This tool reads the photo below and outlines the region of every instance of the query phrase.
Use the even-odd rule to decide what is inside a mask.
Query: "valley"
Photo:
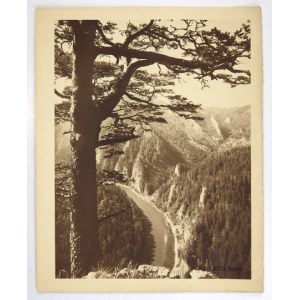
[[[153,258],[147,261],[153,265],[163,266],[173,270],[176,259],[176,268],[181,267],[180,276],[192,269],[211,271],[221,278],[251,278],[251,128],[251,115],[250,106],[231,108],[208,108],[199,111],[199,116],[204,117],[203,121],[185,119],[171,112],[166,112],[166,124],[151,124],[146,132],[138,125],[135,129],[140,138],[116,146],[117,150],[124,154],[105,158],[105,149],[96,151],[97,169],[117,171],[129,179],[129,186],[118,185],[141,211],[151,224],[151,231],[154,241]],[[68,129],[68,124],[59,124],[56,134],[60,136],[56,144],[56,161],[68,161],[69,151],[68,136],[61,134]],[[118,247],[119,240],[111,241],[110,247]],[[234,272],[226,271],[219,271],[218,266],[224,266],[224,270],[239,270]],[[142,231],[138,231],[136,238],[141,243],[139,236]],[[127,250],[119,256],[130,255]],[[173,228],[168,224],[173,223]]]
[[[174,267],[174,252],[176,251],[174,247],[174,237],[170,225],[167,221],[163,212],[158,209],[148,200],[142,195],[138,193],[128,186],[123,185],[119,185],[127,194],[128,197],[131,198],[142,211],[152,224],[152,229],[151,233],[153,234],[155,247],[154,250],[154,256],[151,262],[152,265],[159,266],[167,267],[171,269]]]

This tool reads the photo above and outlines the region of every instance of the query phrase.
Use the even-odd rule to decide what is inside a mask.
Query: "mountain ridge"
[[[230,108],[207,108],[198,112],[197,115],[205,119],[201,121],[189,119],[185,119],[169,111],[163,116],[167,119],[167,124],[154,123],[150,125],[151,132],[143,132],[138,126],[136,129],[141,137],[116,146],[116,147],[125,154],[109,158],[105,158],[104,150],[96,149],[97,168],[101,169],[114,170],[122,173],[127,177],[134,181],[134,186],[138,191],[149,195],[155,192],[161,183],[165,182],[168,177],[172,176],[178,164],[187,168],[200,162],[214,151],[225,152],[235,148],[250,146],[251,124],[251,108],[248,104],[247,106]],[[66,123],[56,126],[56,132],[55,155],[56,161],[69,161],[70,157],[69,134],[62,134],[69,129],[69,124]]]

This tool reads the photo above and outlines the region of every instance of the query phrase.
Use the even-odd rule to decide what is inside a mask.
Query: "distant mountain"
[[[235,108],[207,108],[199,111],[198,115],[204,118],[203,122],[189,119],[185,119],[169,111],[164,116],[168,124],[155,123],[151,124],[151,132],[142,132],[139,126],[135,129],[141,137],[118,146],[124,153],[124,155],[115,156],[109,159],[105,158],[103,151],[97,149],[97,162],[98,168],[114,170],[122,172],[129,178],[133,179],[136,189],[140,192],[147,194],[152,194],[158,189],[160,185],[168,180],[174,173],[176,168],[177,172],[183,169],[188,169],[192,166],[199,164],[203,159],[215,151],[223,152],[236,148],[250,146],[251,124],[251,113],[250,106],[246,106]],[[65,123],[56,126],[56,161],[64,161],[68,160],[70,156],[69,135],[62,133],[69,130],[69,125]]]
[[[166,140],[154,131],[143,133],[141,138],[128,142],[122,147],[121,147],[125,154],[111,159],[104,159],[102,150],[97,152],[97,159],[98,167],[105,169],[113,169],[124,173],[128,177],[133,179],[136,189],[140,192],[147,194],[152,194],[157,189],[158,189],[161,183],[174,172],[175,166],[179,163],[186,163],[181,153]]]
[[[237,269],[235,273],[224,271],[212,271],[220,277],[231,278],[250,278],[251,274],[251,221],[251,106],[227,108],[208,107],[198,112],[198,116],[205,119],[202,121],[185,119],[169,111],[164,114],[167,124],[155,123],[150,125],[151,131],[144,132],[138,125],[135,130],[141,137],[116,146],[125,154],[106,158],[103,150],[97,150],[96,157],[98,168],[119,171],[132,180],[136,190],[151,197],[156,206],[166,213],[175,225],[180,257],[182,261],[181,267],[186,268],[207,269],[216,266],[223,266]],[[69,124],[65,123],[56,126],[56,135],[55,156],[56,162],[70,160],[70,149],[69,134],[62,134],[69,130]]]
[[[124,151],[124,155],[119,156],[112,159],[105,159],[102,152],[98,150],[97,157],[97,163],[100,168],[113,169],[123,172],[127,176],[135,181],[135,186],[138,191],[147,194],[152,194],[161,184],[165,182],[174,174],[175,170],[187,169],[198,164],[206,157],[215,151],[223,152],[236,148],[250,146],[250,127],[251,117],[250,106],[235,108],[209,108],[199,111],[198,115],[204,118],[203,122],[189,119],[185,119],[169,111],[164,114],[167,124],[155,123],[151,124],[151,132],[142,132],[138,129],[141,138],[131,141],[119,146]]]
[[[243,142],[241,146],[250,145],[251,123],[251,111],[250,106],[243,106],[245,107],[231,108],[206,108],[200,111],[197,115],[205,119],[203,121],[187,120],[170,112],[166,113],[166,118],[169,124],[153,124],[152,126],[154,130],[164,137],[183,154],[187,161],[193,163],[197,162],[197,159],[202,158],[201,152],[205,152],[207,153],[217,149],[224,144],[226,144],[227,148],[239,146],[239,142]]]

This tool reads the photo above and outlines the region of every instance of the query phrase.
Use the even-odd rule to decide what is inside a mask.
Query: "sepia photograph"
[[[41,9],[37,11],[37,112],[38,122],[37,137],[37,175],[41,183],[38,187],[37,212],[38,265],[41,290],[52,290],[63,291],[77,278],[75,291],[100,289],[112,291],[115,284],[128,291],[151,291],[151,285],[156,285],[157,291],[166,291],[164,281],[170,285],[169,290],[207,290],[262,291],[262,230],[262,82],[260,11],[258,7],[238,9],[141,9],[127,9],[71,10],[72,14],[65,9]],[[138,287],[140,280],[157,279],[146,288]],[[94,289],[84,282],[99,283],[99,287]],[[228,280],[227,289],[221,284],[224,279]],[[112,285],[104,287],[101,283],[110,281]],[[46,64],[52,67],[38,71]],[[52,284],[45,281],[50,275]]]

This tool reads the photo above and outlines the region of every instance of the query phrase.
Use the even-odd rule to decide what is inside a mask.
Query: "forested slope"
[[[134,264],[147,263],[151,263],[151,254],[144,249],[144,240],[146,236],[145,230],[148,225],[145,221],[143,214],[133,201],[127,197],[125,192],[121,191],[117,186],[108,186],[102,185],[98,187],[98,209],[100,257],[99,266],[108,269],[116,267],[122,268],[130,262]],[[67,191],[63,193],[57,189],[55,205],[55,223],[56,271],[56,275],[60,277],[67,277],[70,269],[69,230],[70,222],[69,199]]]
[[[192,169],[171,179],[158,190],[154,198],[156,205],[167,213],[176,225],[182,257],[186,260],[190,268],[214,271],[219,277],[234,278],[250,278],[251,252],[251,183],[251,151],[250,147],[232,149],[226,152],[212,154]]]

